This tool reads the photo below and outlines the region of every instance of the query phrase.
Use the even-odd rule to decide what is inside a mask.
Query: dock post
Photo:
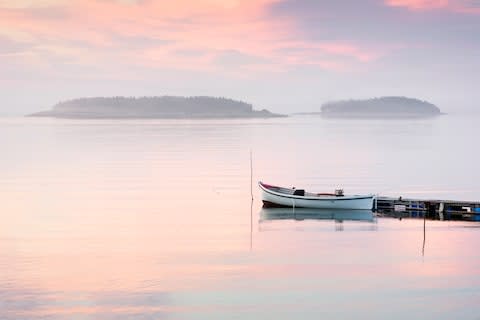
[[[425,201],[426,210],[425,214],[428,215],[429,218],[435,218],[436,212],[436,207],[435,203],[433,203],[429,201],[427,201],[426,203]]]
[[[443,202],[442,201],[439,205],[439,219],[443,221],[444,219],[444,208],[445,206]]]

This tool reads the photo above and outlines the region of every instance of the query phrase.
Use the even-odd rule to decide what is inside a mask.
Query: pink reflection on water
[[[120,317],[138,313],[174,314],[185,312],[219,315],[215,310],[252,312],[256,311],[285,312],[303,308],[322,314],[327,310],[352,310],[362,315],[394,311],[435,309],[437,304],[450,316],[461,307],[473,307],[478,299],[480,257],[475,245],[480,239],[477,228],[464,228],[465,223],[427,221],[425,254],[422,258],[423,221],[384,219],[368,222],[322,220],[286,221],[261,221],[258,192],[255,188],[252,227],[250,219],[249,143],[254,140],[258,150],[274,150],[254,153],[255,169],[273,183],[302,184],[315,190],[329,190],[337,183],[348,181],[352,190],[375,189],[381,177],[371,178],[378,170],[389,175],[373,143],[334,147],[331,140],[321,141],[315,133],[317,123],[302,128],[293,135],[282,136],[283,125],[273,126],[242,125],[206,126],[204,131],[194,125],[186,125],[176,131],[157,123],[133,130],[131,125],[124,132],[121,124],[97,125],[95,135],[90,126],[62,127],[51,138],[43,137],[42,148],[48,151],[33,162],[20,148],[18,158],[8,162],[9,172],[0,172],[7,183],[0,185],[0,299],[9,301],[6,310],[0,311],[14,318],[79,315],[102,318],[109,309]],[[332,157],[309,157],[311,150],[293,142],[312,136],[323,149],[331,150]],[[292,152],[284,155],[284,147],[266,140],[252,139],[256,136],[281,136]],[[351,149],[368,155],[352,162]],[[306,159],[298,165],[299,154]],[[340,136],[335,144],[348,138]]]

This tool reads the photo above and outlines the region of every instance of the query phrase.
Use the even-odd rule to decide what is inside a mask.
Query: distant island
[[[325,117],[338,118],[423,118],[436,116],[441,114],[440,108],[428,102],[406,97],[381,97],[372,99],[360,100],[350,100],[331,102],[326,103],[322,105],[320,114]]]
[[[283,115],[273,113],[265,109],[261,110],[254,110],[252,105],[247,103],[230,99],[203,96],[193,97],[165,96],[158,97],[105,97],[83,98],[75,99],[61,102],[53,106],[52,110],[40,112],[28,115],[34,117],[48,117],[82,119],[96,119],[100,118],[111,119],[157,118],[168,119],[224,118],[262,118],[283,117]]]

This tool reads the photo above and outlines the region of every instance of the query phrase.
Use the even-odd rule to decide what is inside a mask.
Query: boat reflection
[[[363,210],[323,209],[299,208],[262,208],[259,215],[260,217],[260,222],[264,221],[279,220],[333,220],[337,222],[350,221],[354,221],[375,222],[375,214],[370,210]]]

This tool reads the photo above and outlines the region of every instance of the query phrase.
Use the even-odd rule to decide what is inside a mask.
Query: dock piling
[[[425,215],[431,219],[440,219],[471,220],[480,221],[480,202],[468,201],[442,200],[432,200],[408,199],[400,197],[396,198],[392,197],[377,197],[375,203],[375,210],[379,213],[405,213],[413,217],[416,217]]]

